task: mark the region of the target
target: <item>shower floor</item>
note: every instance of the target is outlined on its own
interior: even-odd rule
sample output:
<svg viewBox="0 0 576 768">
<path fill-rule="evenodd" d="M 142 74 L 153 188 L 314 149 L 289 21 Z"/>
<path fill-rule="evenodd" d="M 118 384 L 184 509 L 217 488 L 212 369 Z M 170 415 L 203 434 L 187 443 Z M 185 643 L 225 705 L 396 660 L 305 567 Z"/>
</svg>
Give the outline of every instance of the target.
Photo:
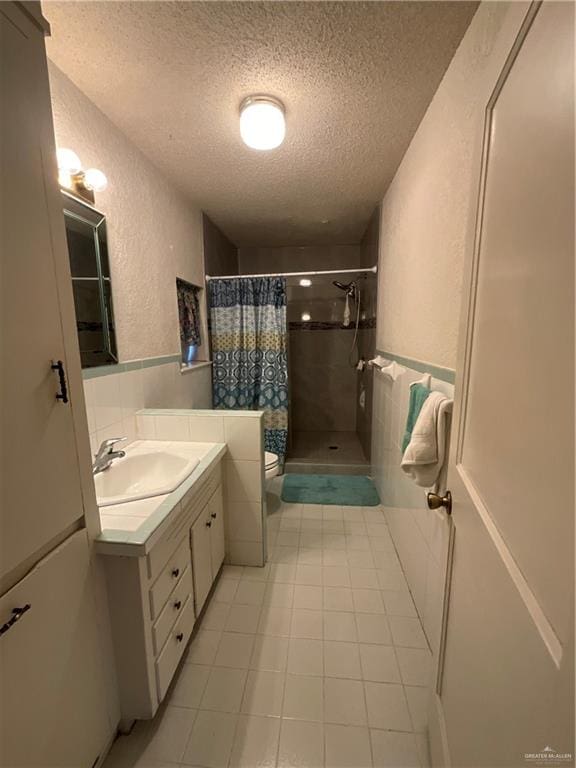
<svg viewBox="0 0 576 768">
<path fill-rule="evenodd" d="M 291 443 L 288 453 L 287 462 L 318 465 L 318 464 L 341 465 L 362 465 L 366 467 L 368 463 L 357 434 L 350 431 L 293 431 Z"/>
</svg>

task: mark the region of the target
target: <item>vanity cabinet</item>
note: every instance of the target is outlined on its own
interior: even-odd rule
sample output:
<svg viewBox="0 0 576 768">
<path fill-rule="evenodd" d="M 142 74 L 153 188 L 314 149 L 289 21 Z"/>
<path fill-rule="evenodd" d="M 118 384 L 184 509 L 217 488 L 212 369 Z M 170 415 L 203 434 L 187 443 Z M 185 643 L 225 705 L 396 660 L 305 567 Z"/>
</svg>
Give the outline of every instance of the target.
<svg viewBox="0 0 576 768">
<path fill-rule="evenodd" d="M 211 498 L 204 512 L 198 517 L 191 530 L 191 540 L 194 576 L 194 594 L 197 613 L 201 611 L 213 583 L 224 559 L 224 542 L 223 505 L 221 489 L 219 489 Z"/>
<path fill-rule="evenodd" d="M 182 501 L 178 503 L 152 538 L 153 542 L 143 550 L 127 544 L 119 544 L 118 554 L 105 554 L 105 559 L 122 716 L 124 722 L 152 718 L 165 696 L 192 633 L 196 619 L 200 613 L 224 559 L 224 532 L 221 465 L 219 461 Z"/>
</svg>

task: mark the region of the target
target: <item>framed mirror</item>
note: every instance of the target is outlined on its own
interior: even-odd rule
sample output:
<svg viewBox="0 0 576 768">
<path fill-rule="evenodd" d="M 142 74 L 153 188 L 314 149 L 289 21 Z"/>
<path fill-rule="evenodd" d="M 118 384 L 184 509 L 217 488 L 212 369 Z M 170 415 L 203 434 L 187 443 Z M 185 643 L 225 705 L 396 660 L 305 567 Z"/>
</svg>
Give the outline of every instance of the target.
<svg viewBox="0 0 576 768">
<path fill-rule="evenodd" d="M 94 208 L 80 201 L 62 190 L 64 216 L 72 279 L 81 362 L 84 368 L 118 363 L 115 333 L 110 272 L 108 254 L 105 216 Z"/>
</svg>

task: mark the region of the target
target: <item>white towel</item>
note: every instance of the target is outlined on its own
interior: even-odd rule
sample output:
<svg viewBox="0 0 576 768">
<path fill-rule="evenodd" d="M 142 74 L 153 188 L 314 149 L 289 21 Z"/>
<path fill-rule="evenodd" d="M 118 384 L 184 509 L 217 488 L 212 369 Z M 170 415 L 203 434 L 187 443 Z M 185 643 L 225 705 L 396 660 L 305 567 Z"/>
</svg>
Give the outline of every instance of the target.
<svg viewBox="0 0 576 768">
<path fill-rule="evenodd" d="M 434 391 L 427 398 L 415 423 L 410 442 L 407 447 L 402 458 L 401 465 L 402 470 L 414 480 L 417 485 L 428 488 L 433 486 L 437 481 L 444 464 L 446 456 L 447 428 L 447 420 L 446 415 L 451 412 L 453 401 L 440 392 Z"/>
</svg>

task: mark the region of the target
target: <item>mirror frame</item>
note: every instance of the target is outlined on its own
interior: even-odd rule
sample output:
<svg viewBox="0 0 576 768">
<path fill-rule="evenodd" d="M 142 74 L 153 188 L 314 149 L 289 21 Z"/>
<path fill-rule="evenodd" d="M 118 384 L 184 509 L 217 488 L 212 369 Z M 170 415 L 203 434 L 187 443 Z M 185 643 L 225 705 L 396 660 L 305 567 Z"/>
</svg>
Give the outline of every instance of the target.
<svg viewBox="0 0 576 768">
<path fill-rule="evenodd" d="M 113 319 L 114 319 L 111 275 L 103 275 L 100 232 L 106 228 L 106 219 L 105 215 L 84 201 L 62 189 L 64 222 L 66 227 L 66 221 L 69 217 L 90 227 L 93 233 L 97 276 L 89 279 L 97 279 L 104 348 L 102 354 L 104 358 L 93 363 L 86 363 L 82 349 L 80 351 L 82 369 L 97 367 L 101 365 L 113 365 L 118 363 L 118 359 Z M 75 280 L 87 279 L 72 274 L 72 260 L 69 252 L 72 287 Z M 105 285 L 106 280 L 109 284 L 110 300 L 106 298 Z M 112 344 L 112 336 L 114 332 L 114 344 Z M 79 332 L 77 319 L 77 334 Z"/>
</svg>

